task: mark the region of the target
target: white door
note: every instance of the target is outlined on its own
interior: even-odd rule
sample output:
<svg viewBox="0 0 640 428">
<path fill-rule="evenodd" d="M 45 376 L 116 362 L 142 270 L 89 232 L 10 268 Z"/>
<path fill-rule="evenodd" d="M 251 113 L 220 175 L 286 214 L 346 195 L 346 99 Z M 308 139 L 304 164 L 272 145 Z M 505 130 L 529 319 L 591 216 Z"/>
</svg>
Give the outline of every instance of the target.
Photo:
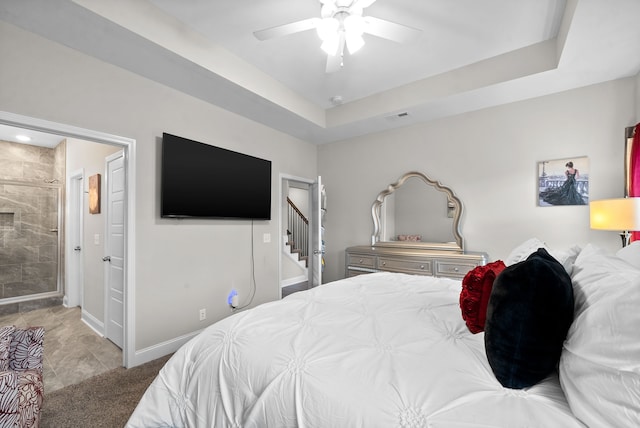
<svg viewBox="0 0 640 428">
<path fill-rule="evenodd" d="M 105 302 L 105 337 L 122 349 L 124 341 L 124 268 L 125 220 L 126 180 L 124 164 L 124 152 L 120 151 L 106 158 L 106 196 L 107 200 L 105 252 L 105 287 L 106 291 Z"/>
<path fill-rule="evenodd" d="M 82 306 L 83 274 L 83 257 L 82 252 L 83 232 L 83 217 L 82 213 L 83 207 L 83 171 L 78 171 L 71 175 L 69 183 L 69 217 L 66 225 L 68 232 L 69 247 L 72 250 L 66 252 L 67 262 L 67 267 L 64 303 L 66 307 Z"/>
<path fill-rule="evenodd" d="M 310 223 L 310 245 L 309 258 L 310 262 L 309 269 L 309 279 L 311 288 L 322 284 L 322 274 L 324 262 L 325 243 L 324 242 L 324 214 L 326 211 L 326 203 L 324 187 L 321 182 L 321 178 L 319 175 L 316 182 L 310 184 L 310 198 L 311 212 L 309 221 Z"/>
</svg>

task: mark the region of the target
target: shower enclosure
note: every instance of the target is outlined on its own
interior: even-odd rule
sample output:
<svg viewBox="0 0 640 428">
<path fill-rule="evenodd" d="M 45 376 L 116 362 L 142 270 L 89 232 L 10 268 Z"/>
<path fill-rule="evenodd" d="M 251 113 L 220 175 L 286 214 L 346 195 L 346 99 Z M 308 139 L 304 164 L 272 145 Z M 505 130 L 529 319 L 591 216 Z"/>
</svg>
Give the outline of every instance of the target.
<svg viewBox="0 0 640 428">
<path fill-rule="evenodd" d="M 61 238 L 62 188 L 55 179 L 50 183 L 39 183 L 0 179 L 0 303 L 10 303 L 59 296 L 61 292 L 61 254 L 62 242 Z"/>
</svg>

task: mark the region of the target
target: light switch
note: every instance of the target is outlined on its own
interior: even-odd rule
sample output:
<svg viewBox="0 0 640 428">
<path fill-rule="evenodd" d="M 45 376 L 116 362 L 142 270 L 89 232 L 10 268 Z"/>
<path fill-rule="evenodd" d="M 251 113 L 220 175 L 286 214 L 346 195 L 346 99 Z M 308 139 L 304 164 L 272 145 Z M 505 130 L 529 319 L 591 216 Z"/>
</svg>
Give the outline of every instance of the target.
<svg viewBox="0 0 640 428">
<path fill-rule="evenodd" d="M 94 234 L 94 243 L 95 245 L 99 245 L 100 243 L 100 235 L 98 234 Z"/>
</svg>

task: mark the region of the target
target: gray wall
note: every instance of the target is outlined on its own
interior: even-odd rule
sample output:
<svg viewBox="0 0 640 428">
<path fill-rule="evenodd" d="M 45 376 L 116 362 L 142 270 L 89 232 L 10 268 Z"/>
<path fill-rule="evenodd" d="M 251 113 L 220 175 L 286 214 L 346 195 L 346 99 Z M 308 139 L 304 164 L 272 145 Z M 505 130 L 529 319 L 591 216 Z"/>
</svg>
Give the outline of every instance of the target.
<svg viewBox="0 0 640 428">
<path fill-rule="evenodd" d="M 624 128 L 636 122 L 637 114 L 636 76 L 634 77 L 447 118 L 428 123 L 326 145 L 319 146 L 319 169 L 326 186 L 330 209 L 327 216 L 326 235 L 327 246 L 325 280 L 329 281 L 344 277 L 344 248 L 369 243 L 373 227 L 370 211 L 377 194 L 407 171 L 420 171 L 452 188 L 463 202 L 465 211 L 461 226 L 468 250 L 487 252 L 492 260 L 505 258 L 513 247 L 531 237 L 536 237 L 557 248 L 592 242 L 614 250 L 619 246 L 619 236 L 614 232 L 589 230 L 588 206 L 537 207 L 537 162 L 588 155 L 590 162 L 590 199 L 622 197 L 624 193 L 623 168 Z"/>
</svg>

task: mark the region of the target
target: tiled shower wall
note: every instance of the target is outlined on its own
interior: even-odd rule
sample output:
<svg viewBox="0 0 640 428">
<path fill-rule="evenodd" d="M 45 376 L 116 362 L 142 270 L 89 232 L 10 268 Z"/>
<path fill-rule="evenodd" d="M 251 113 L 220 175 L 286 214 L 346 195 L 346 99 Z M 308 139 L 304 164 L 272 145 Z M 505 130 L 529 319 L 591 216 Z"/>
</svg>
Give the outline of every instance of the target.
<svg viewBox="0 0 640 428">
<path fill-rule="evenodd" d="M 22 297 L 45 292 L 56 291 L 59 265 L 58 234 L 62 234 L 62 230 L 58 230 L 58 207 L 59 199 L 64 197 L 64 188 L 65 142 L 61 143 L 54 149 L 0 141 L 0 305 L 5 298 Z M 16 184 L 8 183 L 1 180 L 10 180 Z"/>
</svg>

